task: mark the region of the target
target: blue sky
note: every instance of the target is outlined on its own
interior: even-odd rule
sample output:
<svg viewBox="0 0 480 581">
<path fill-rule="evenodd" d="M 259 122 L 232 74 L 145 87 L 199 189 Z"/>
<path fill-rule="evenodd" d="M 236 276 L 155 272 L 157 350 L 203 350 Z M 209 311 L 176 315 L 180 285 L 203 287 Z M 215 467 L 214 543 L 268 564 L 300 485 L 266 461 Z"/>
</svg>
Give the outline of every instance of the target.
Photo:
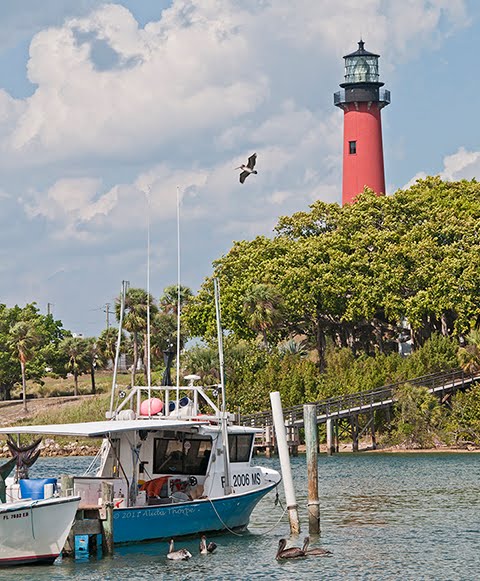
<svg viewBox="0 0 480 581">
<path fill-rule="evenodd" d="M 228 251 L 233 241 L 271 233 L 278 216 L 304 210 L 315 200 L 341 202 L 342 112 L 334 107 L 332 95 L 343 80 L 343 55 L 355 49 L 361 34 L 368 50 L 379 53 L 381 78 L 392 94 L 392 104 L 382 112 L 387 190 L 391 193 L 424 175 L 439 174 L 446 179 L 474 178 L 480 175 L 480 148 L 475 104 L 479 88 L 477 65 L 480 34 L 480 5 L 472 0 L 338 0 L 172 0 L 120 0 L 108 3 L 91 0 L 7 0 L 0 5 L 0 239 L 0 301 L 10 305 L 36 301 L 44 313 L 49 302 L 53 313 L 67 328 L 88 336 L 98 334 L 105 324 L 104 305 L 113 302 L 124 278 L 134 286 L 146 286 L 146 192 L 150 191 L 151 257 L 151 292 L 158 298 L 165 286 L 176 283 L 176 205 L 177 185 L 181 195 L 182 282 L 196 290 L 212 269 L 211 262 Z M 259 174 L 240 185 L 234 168 L 256 150 Z"/>
</svg>

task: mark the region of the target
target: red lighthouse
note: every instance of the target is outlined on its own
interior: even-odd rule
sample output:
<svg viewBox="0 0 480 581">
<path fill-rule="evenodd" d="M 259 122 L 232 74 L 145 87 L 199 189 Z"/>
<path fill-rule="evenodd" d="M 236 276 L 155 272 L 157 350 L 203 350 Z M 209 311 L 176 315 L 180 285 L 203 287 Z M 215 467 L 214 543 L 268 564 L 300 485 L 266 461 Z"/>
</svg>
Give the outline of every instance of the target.
<svg viewBox="0 0 480 581">
<path fill-rule="evenodd" d="M 364 50 L 364 41 L 358 42 L 358 50 L 345 56 L 345 82 L 339 85 L 344 89 L 334 94 L 334 104 L 344 110 L 343 181 L 342 204 L 352 203 L 357 195 L 367 186 L 378 194 L 385 194 L 385 184 L 381 120 L 381 109 L 390 103 L 390 91 L 381 88 L 384 84 L 379 79 L 378 55 Z"/>
</svg>

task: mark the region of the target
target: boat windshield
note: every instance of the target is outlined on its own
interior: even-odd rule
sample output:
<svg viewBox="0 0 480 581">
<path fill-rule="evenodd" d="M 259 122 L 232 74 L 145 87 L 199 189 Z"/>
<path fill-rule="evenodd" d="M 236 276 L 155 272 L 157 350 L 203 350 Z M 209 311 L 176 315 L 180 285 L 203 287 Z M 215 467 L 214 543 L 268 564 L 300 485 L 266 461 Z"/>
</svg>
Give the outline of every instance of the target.
<svg viewBox="0 0 480 581">
<path fill-rule="evenodd" d="M 211 438 L 206 438 L 192 437 L 188 435 L 183 435 L 182 437 L 162 438 L 155 438 L 154 443 L 153 473 L 158 474 L 205 475 L 207 470 L 212 447 L 212 442 Z"/>
<path fill-rule="evenodd" d="M 250 460 L 253 443 L 253 434 L 229 434 L 228 438 L 229 442 L 229 458 L 231 463 L 242 462 L 249 462 Z"/>
</svg>

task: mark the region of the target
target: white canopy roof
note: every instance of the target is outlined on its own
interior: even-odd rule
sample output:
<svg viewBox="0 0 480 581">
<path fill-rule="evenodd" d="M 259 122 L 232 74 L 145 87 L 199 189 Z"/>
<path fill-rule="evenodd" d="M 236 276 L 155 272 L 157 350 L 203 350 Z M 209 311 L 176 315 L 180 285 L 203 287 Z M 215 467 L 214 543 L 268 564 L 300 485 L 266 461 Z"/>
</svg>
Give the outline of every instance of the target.
<svg viewBox="0 0 480 581">
<path fill-rule="evenodd" d="M 80 423 L 22 426 L 13 426 L 0 428 L 0 434 L 30 434 L 87 437 L 102 437 L 108 434 L 116 434 L 124 432 L 143 430 L 180 429 L 189 428 L 201 425 L 205 425 L 205 422 L 164 419 L 150 419 L 146 420 L 112 420 Z"/>
</svg>

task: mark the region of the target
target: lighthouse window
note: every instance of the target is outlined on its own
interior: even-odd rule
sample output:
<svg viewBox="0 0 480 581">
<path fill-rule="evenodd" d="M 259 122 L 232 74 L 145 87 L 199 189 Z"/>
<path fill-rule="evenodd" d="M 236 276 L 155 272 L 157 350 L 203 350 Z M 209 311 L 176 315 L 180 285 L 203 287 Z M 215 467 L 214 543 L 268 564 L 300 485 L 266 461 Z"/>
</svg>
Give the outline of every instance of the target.
<svg viewBox="0 0 480 581">
<path fill-rule="evenodd" d="M 349 141 L 349 154 L 356 154 L 356 141 Z"/>
</svg>

